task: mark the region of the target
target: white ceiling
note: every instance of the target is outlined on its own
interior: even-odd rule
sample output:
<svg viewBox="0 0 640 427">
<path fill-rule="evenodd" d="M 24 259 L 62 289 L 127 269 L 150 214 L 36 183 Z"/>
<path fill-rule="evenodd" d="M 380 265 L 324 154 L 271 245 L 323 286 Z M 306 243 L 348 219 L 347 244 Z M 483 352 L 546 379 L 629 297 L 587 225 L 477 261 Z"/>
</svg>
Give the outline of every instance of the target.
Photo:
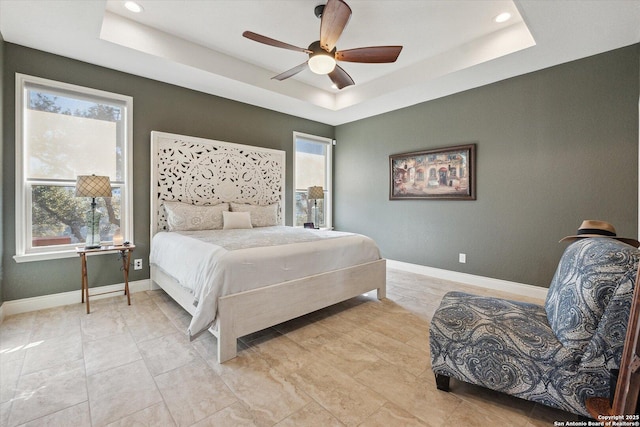
<svg viewBox="0 0 640 427">
<path fill-rule="evenodd" d="M 620 47 L 640 42 L 640 0 L 455 0 L 346 0 L 354 13 L 338 43 L 338 50 L 377 45 L 404 45 L 398 61 L 392 64 L 340 63 L 357 83 L 340 91 L 331 88 L 329 79 L 306 70 L 285 81 L 271 80 L 273 76 L 306 61 L 305 54 L 264 45 L 242 37 L 242 32 L 248 30 L 303 48 L 319 38 L 320 21 L 313 14 L 313 8 L 324 0 L 139 0 L 145 11 L 135 15 L 123 8 L 124 0 L 0 0 L 0 31 L 6 41 L 286 113 L 334 125 L 342 124 Z M 493 23 L 493 17 L 504 11 L 511 12 L 513 18 L 504 24 Z"/>
</svg>

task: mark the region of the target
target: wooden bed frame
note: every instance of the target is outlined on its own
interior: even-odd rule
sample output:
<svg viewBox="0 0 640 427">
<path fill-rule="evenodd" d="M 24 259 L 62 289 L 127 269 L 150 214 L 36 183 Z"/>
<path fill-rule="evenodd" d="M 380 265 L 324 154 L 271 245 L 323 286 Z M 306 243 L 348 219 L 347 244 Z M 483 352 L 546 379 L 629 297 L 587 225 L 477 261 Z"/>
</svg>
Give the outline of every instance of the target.
<svg viewBox="0 0 640 427">
<path fill-rule="evenodd" d="M 279 221 L 284 225 L 285 187 L 285 152 L 281 151 L 153 131 L 151 135 L 151 238 L 156 232 L 166 230 L 166 220 L 161 204 L 163 200 L 173 200 L 196 204 L 210 202 L 212 193 L 214 200 L 265 205 L 279 202 Z M 373 290 L 377 290 L 377 299 L 386 298 L 386 263 L 384 259 L 273 285 L 218 298 L 217 330 L 208 330 L 217 337 L 217 362 L 222 363 L 236 356 L 237 338 L 318 310 Z M 188 312 L 194 314 L 193 295 L 173 278 L 151 264 L 151 276 L 152 284 L 161 288 Z"/>
</svg>

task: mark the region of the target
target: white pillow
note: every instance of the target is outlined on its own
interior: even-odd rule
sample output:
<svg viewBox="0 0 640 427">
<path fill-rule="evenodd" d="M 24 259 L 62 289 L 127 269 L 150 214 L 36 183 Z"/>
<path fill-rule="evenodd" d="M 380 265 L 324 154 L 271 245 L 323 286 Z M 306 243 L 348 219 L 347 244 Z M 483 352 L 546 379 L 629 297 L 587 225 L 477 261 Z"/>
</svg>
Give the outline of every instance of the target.
<svg viewBox="0 0 640 427">
<path fill-rule="evenodd" d="M 230 204 L 232 212 L 250 212 L 251 222 L 253 227 L 259 227 L 274 226 L 278 225 L 277 217 L 278 205 L 277 203 L 265 206 L 261 206 L 248 204 L 240 204 L 231 202 Z"/>
<path fill-rule="evenodd" d="M 222 229 L 223 225 L 223 220 L 222 213 L 229 210 L 229 203 L 223 203 L 211 206 L 210 205 L 202 206 L 179 202 L 164 201 L 163 203 L 167 217 L 167 224 L 170 231 L 188 231 L 218 229 Z"/>
<path fill-rule="evenodd" d="M 223 214 L 223 229 L 251 229 L 252 227 L 250 213 L 248 212 L 232 212 L 224 211 Z"/>
</svg>

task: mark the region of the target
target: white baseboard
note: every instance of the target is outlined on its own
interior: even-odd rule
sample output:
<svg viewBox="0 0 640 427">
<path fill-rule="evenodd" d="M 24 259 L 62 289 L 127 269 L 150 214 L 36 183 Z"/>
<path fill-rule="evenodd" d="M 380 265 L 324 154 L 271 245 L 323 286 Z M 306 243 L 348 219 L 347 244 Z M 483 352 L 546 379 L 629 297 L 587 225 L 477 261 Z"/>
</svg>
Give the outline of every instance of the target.
<svg viewBox="0 0 640 427">
<path fill-rule="evenodd" d="M 549 289 L 531 285 L 474 275 L 392 260 L 387 260 L 387 267 L 395 269 L 479 287 L 497 290 L 544 300 Z M 10 301 L 6 301 L 0 305 L 0 324 L 6 316 L 77 303 L 81 300 L 81 290 Z M 154 285 L 150 279 L 129 282 L 129 286 L 131 293 L 139 292 L 153 289 Z M 123 289 L 123 284 L 116 284 L 90 289 L 96 293 L 116 291 Z M 114 296 L 111 294 L 97 295 L 91 299 L 99 299 Z"/>
<path fill-rule="evenodd" d="M 5 301 L 0 307 L 0 323 L 5 316 L 9 316 L 21 313 L 57 307 L 81 302 L 81 290 L 74 291 L 9 301 Z M 133 293 L 149 290 L 151 289 L 151 282 L 149 278 L 141 280 L 129 282 L 129 291 Z M 125 283 L 117 284 L 94 288 L 90 288 L 90 293 L 100 293 L 116 291 L 122 291 Z M 115 294 L 100 295 L 91 296 L 91 300 L 106 298 L 115 296 Z"/>
<path fill-rule="evenodd" d="M 507 292 L 519 295 L 536 298 L 543 300 L 546 299 L 548 289 L 541 287 L 498 279 L 441 269 L 398 261 L 391 260 L 387 260 L 387 267 L 390 268 L 414 273 L 474 286 Z"/>
</svg>

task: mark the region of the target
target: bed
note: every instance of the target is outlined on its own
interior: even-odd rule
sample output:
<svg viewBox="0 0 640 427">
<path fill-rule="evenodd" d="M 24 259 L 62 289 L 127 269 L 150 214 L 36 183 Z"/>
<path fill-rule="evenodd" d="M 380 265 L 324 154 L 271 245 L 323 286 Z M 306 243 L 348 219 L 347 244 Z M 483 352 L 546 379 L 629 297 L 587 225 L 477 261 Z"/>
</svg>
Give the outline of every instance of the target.
<svg viewBox="0 0 640 427">
<path fill-rule="evenodd" d="M 151 135 L 151 278 L 153 285 L 161 288 L 193 316 L 188 332 L 192 338 L 207 330 L 217 337 L 217 359 L 220 364 L 235 357 L 238 338 L 373 290 L 379 299 L 385 298 L 386 289 L 386 265 L 372 239 L 357 234 L 284 227 L 285 197 L 285 153 L 281 151 L 154 131 Z M 241 227 L 228 230 L 210 229 L 205 216 L 197 217 L 196 226 L 177 227 L 176 215 L 164 205 L 213 211 L 218 208 L 231 212 L 251 211 L 252 228 Z M 216 254 L 221 256 L 213 261 L 207 254 Z"/>
</svg>

